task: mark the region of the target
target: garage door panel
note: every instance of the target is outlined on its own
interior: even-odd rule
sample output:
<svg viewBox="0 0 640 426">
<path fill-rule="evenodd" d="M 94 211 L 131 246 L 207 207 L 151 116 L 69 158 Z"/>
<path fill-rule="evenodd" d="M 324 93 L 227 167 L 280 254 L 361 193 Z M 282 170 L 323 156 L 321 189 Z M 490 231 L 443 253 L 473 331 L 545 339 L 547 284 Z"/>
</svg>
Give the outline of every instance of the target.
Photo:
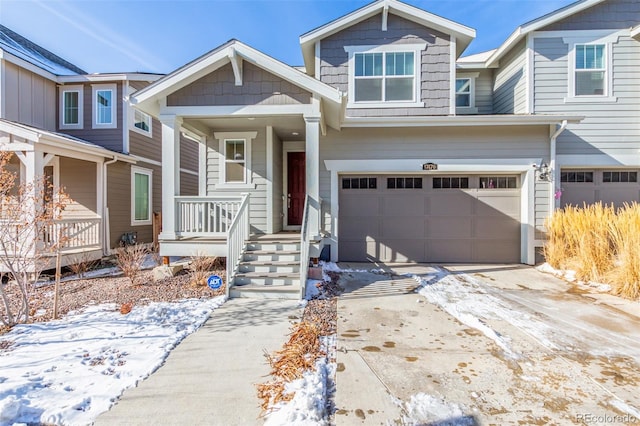
<svg viewBox="0 0 640 426">
<path fill-rule="evenodd" d="M 520 256 L 520 243 L 512 240 L 475 240 L 473 246 L 474 250 L 474 261 L 479 262 L 496 263 L 494 262 L 514 263 L 518 263 L 521 261 Z"/>
<path fill-rule="evenodd" d="M 599 191 L 600 198 L 604 204 L 614 204 L 615 207 L 622 207 L 625 202 L 629 203 L 629 200 L 640 200 L 640 192 L 637 187 L 633 188 L 617 187 L 619 188 L 607 188 L 607 190 L 603 190 Z"/>
<path fill-rule="evenodd" d="M 427 255 L 430 262 L 468 262 L 472 257 L 472 247 L 471 240 L 435 239 L 429 239 L 427 246 Z"/>
<path fill-rule="evenodd" d="M 340 199 L 340 213 L 341 217 L 376 217 L 380 214 L 379 207 L 380 202 L 377 196 L 358 194 L 344 194 Z"/>
<path fill-rule="evenodd" d="M 585 202 L 589 204 L 595 203 L 597 199 L 595 188 L 593 186 L 585 187 L 581 187 L 565 185 L 565 188 L 563 188 L 562 197 L 562 202 L 563 206 L 570 205 L 578 206 L 582 206 Z"/>
<path fill-rule="evenodd" d="M 489 195 L 479 195 L 475 213 L 480 216 L 501 216 L 505 215 L 514 216 L 519 216 L 520 210 L 520 200 L 517 194 L 503 194 L 491 196 Z"/>
<path fill-rule="evenodd" d="M 467 193 L 463 191 L 440 190 L 431 193 L 430 200 L 430 214 L 437 216 L 467 216 L 472 214 L 473 208 L 475 201 L 475 196 L 471 193 Z"/>
<path fill-rule="evenodd" d="M 379 242 L 367 240 L 357 241 L 344 241 L 340 240 L 340 260 L 345 261 L 353 261 L 362 262 L 382 259 L 384 255 Z"/>
<path fill-rule="evenodd" d="M 424 216 L 415 216 L 411 217 L 381 217 L 381 238 L 412 239 L 421 238 L 425 233 L 425 227 Z"/>
<path fill-rule="evenodd" d="M 382 216 L 398 217 L 423 215 L 425 210 L 425 204 L 423 194 L 422 192 L 419 193 L 414 193 L 410 195 L 401 195 L 397 196 L 393 195 L 387 196 L 381 201 L 382 209 Z"/>
<path fill-rule="evenodd" d="M 354 239 L 377 238 L 379 235 L 379 224 L 377 216 L 373 218 L 367 217 L 358 217 L 354 218 L 343 218 L 340 223 L 341 230 L 340 231 L 341 238 L 350 239 Z"/>
<path fill-rule="evenodd" d="M 426 237 L 431 238 L 471 238 L 472 234 L 472 223 L 470 218 L 448 217 L 435 217 L 431 216 L 426 218 L 426 222 L 428 227 Z"/>
<path fill-rule="evenodd" d="M 383 239 L 381 242 L 381 250 L 384 255 L 384 259 L 393 262 L 419 262 L 426 258 L 425 245 L 423 240 L 389 239 Z"/>
<path fill-rule="evenodd" d="M 504 235 L 516 235 L 520 233 L 521 226 L 520 222 L 513 219 L 507 216 L 503 216 L 501 217 L 476 217 L 474 223 L 474 229 L 473 236 L 477 238 L 496 239 L 504 239 Z"/>
</svg>

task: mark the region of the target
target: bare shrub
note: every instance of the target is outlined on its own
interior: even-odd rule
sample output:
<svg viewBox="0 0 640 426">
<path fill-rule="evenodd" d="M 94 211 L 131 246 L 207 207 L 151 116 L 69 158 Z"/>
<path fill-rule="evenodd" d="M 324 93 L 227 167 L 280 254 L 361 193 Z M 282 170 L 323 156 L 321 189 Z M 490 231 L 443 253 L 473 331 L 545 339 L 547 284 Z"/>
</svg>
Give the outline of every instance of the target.
<svg viewBox="0 0 640 426">
<path fill-rule="evenodd" d="M 198 256 L 194 256 L 191 261 L 190 266 L 190 283 L 194 286 L 203 286 L 207 284 L 206 280 L 212 271 L 220 269 L 224 264 L 220 257 Z"/>
<path fill-rule="evenodd" d="M 91 254 L 83 251 L 83 253 L 70 257 L 71 264 L 68 265 L 69 269 L 77 276 L 82 279 L 88 271 L 95 269 L 99 265 L 100 261 L 99 259 L 92 259 Z"/>
<path fill-rule="evenodd" d="M 148 250 L 144 245 L 138 244 L 118 248 L 116 251 L 116 263 L 126 277 L 130 280 L 132 285 L 138 285 L 143 263 Z"/>
</svg>

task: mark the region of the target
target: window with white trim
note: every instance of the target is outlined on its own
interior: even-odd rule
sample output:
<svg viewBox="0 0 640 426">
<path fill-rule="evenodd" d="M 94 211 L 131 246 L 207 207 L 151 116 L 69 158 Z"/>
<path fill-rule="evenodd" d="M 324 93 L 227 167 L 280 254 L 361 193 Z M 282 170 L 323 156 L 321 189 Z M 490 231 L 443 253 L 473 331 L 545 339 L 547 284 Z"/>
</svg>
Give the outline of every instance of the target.
<svg viewBox="0 0 640 426">
<path fill-rule="evenodd" d="M 214 137 L 219 140 L 220 165 L 219 170 L 219 182 L 216 187 L 243 188 L 249 188 L 251 185 L 251 141 L 257 136 L 257 132 L 215 132 Z"/>
<path fill-rule="evenodd" d="M 152 170 L 142 168 L 135 166 L 131 166 L 131 225 L 150 225 L 152 221 Z"/>
<path fill-rule="evenodd" d="M 136 109 L 133 109 L 133 118 L 131 121 L 131 129 L 146 136 L 151 137 L 152 135 L 152 119 L 150 115 Z"/>
<path fill-rule="evenodd" d="M 575 96 L 602 96 L 606 95 L 606 75 L 607 71 L 606 56 L 606 44 L 575 44 L 575 83 L 574 92 Z"/>
<path fill-rule="evenodd" d="M 456 108 L 465 107 L 467 108 L 472 107 L 471 100 L 471 85 L 472 79 L 468 78 L 460 78 L 456 80 Z"/>
<path fill-rule="evenodd" d="M 60 129 L 83 129 L 83 86 L 62 86 L 60 90 Z"/>
<path fill-rule="evenodd" d="M 109 85 L 93 85 L 93 128 L 117 128 L 117 121 L 116 84 L 111 84 Z"/>
<path fill-rule="evenodd" d="M 422 106 L 420 95 L 420 68 L 421 52 L 427 45 L 419 45 L 351 46 L 344 47 L 349 55 L 349 107 L 355 108 L 378 107 L 399 107 Z"/>
</svg>

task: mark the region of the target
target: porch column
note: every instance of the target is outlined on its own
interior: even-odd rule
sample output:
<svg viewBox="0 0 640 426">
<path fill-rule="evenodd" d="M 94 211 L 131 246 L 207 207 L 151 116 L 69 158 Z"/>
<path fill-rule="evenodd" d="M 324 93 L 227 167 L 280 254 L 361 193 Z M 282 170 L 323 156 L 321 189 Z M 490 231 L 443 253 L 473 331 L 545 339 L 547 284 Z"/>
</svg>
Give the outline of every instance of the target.
<svg viewBox="0 0 640 426">
<path fill-rule="evenodd" d="M 313 239 L 319 235 L 320 227 L 320 212 L 321 210 L 319 192 L 319 167 L 320 157 L 319 152 L 320 122 L 321 118 L 318 116 L 305 116 L 306 134 L 305 148 L 306 154 L 306 192 L 312 201 L 308 213 L 308 218 L 309 222 L 308 227 L 310 235 Z"/>
<path fill-rule="evenodd" d="M 176 217 L 175 196 L 180 195 L 180 130 L 182 122 L 182 118 L 174 115 L 160 115 L 160 119 L 162 126 L 162 231 L 160 235 L 160 239 L 176 239 Z"/>
</svg>

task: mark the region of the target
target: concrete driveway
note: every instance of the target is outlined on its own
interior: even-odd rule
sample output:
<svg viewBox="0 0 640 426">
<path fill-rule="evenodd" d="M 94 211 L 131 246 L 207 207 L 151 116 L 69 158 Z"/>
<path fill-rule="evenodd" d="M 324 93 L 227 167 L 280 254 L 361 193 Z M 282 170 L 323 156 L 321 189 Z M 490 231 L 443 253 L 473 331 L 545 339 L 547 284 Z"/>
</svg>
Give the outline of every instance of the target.
<svg viewBox="0 0 640 426">
<path fill-rule="evenodd" d="M 401 265 L 339 264 L 343 270 L 341 284 L 346 289 L 338 302 L 338 371 L 336 379 L 336 424 L 460 424 L 640 424 L 640 304 L 605 295 L 594 294 L 522 265 L 454 265 L 441 268 L 428 265 Z"/>
</svg>

